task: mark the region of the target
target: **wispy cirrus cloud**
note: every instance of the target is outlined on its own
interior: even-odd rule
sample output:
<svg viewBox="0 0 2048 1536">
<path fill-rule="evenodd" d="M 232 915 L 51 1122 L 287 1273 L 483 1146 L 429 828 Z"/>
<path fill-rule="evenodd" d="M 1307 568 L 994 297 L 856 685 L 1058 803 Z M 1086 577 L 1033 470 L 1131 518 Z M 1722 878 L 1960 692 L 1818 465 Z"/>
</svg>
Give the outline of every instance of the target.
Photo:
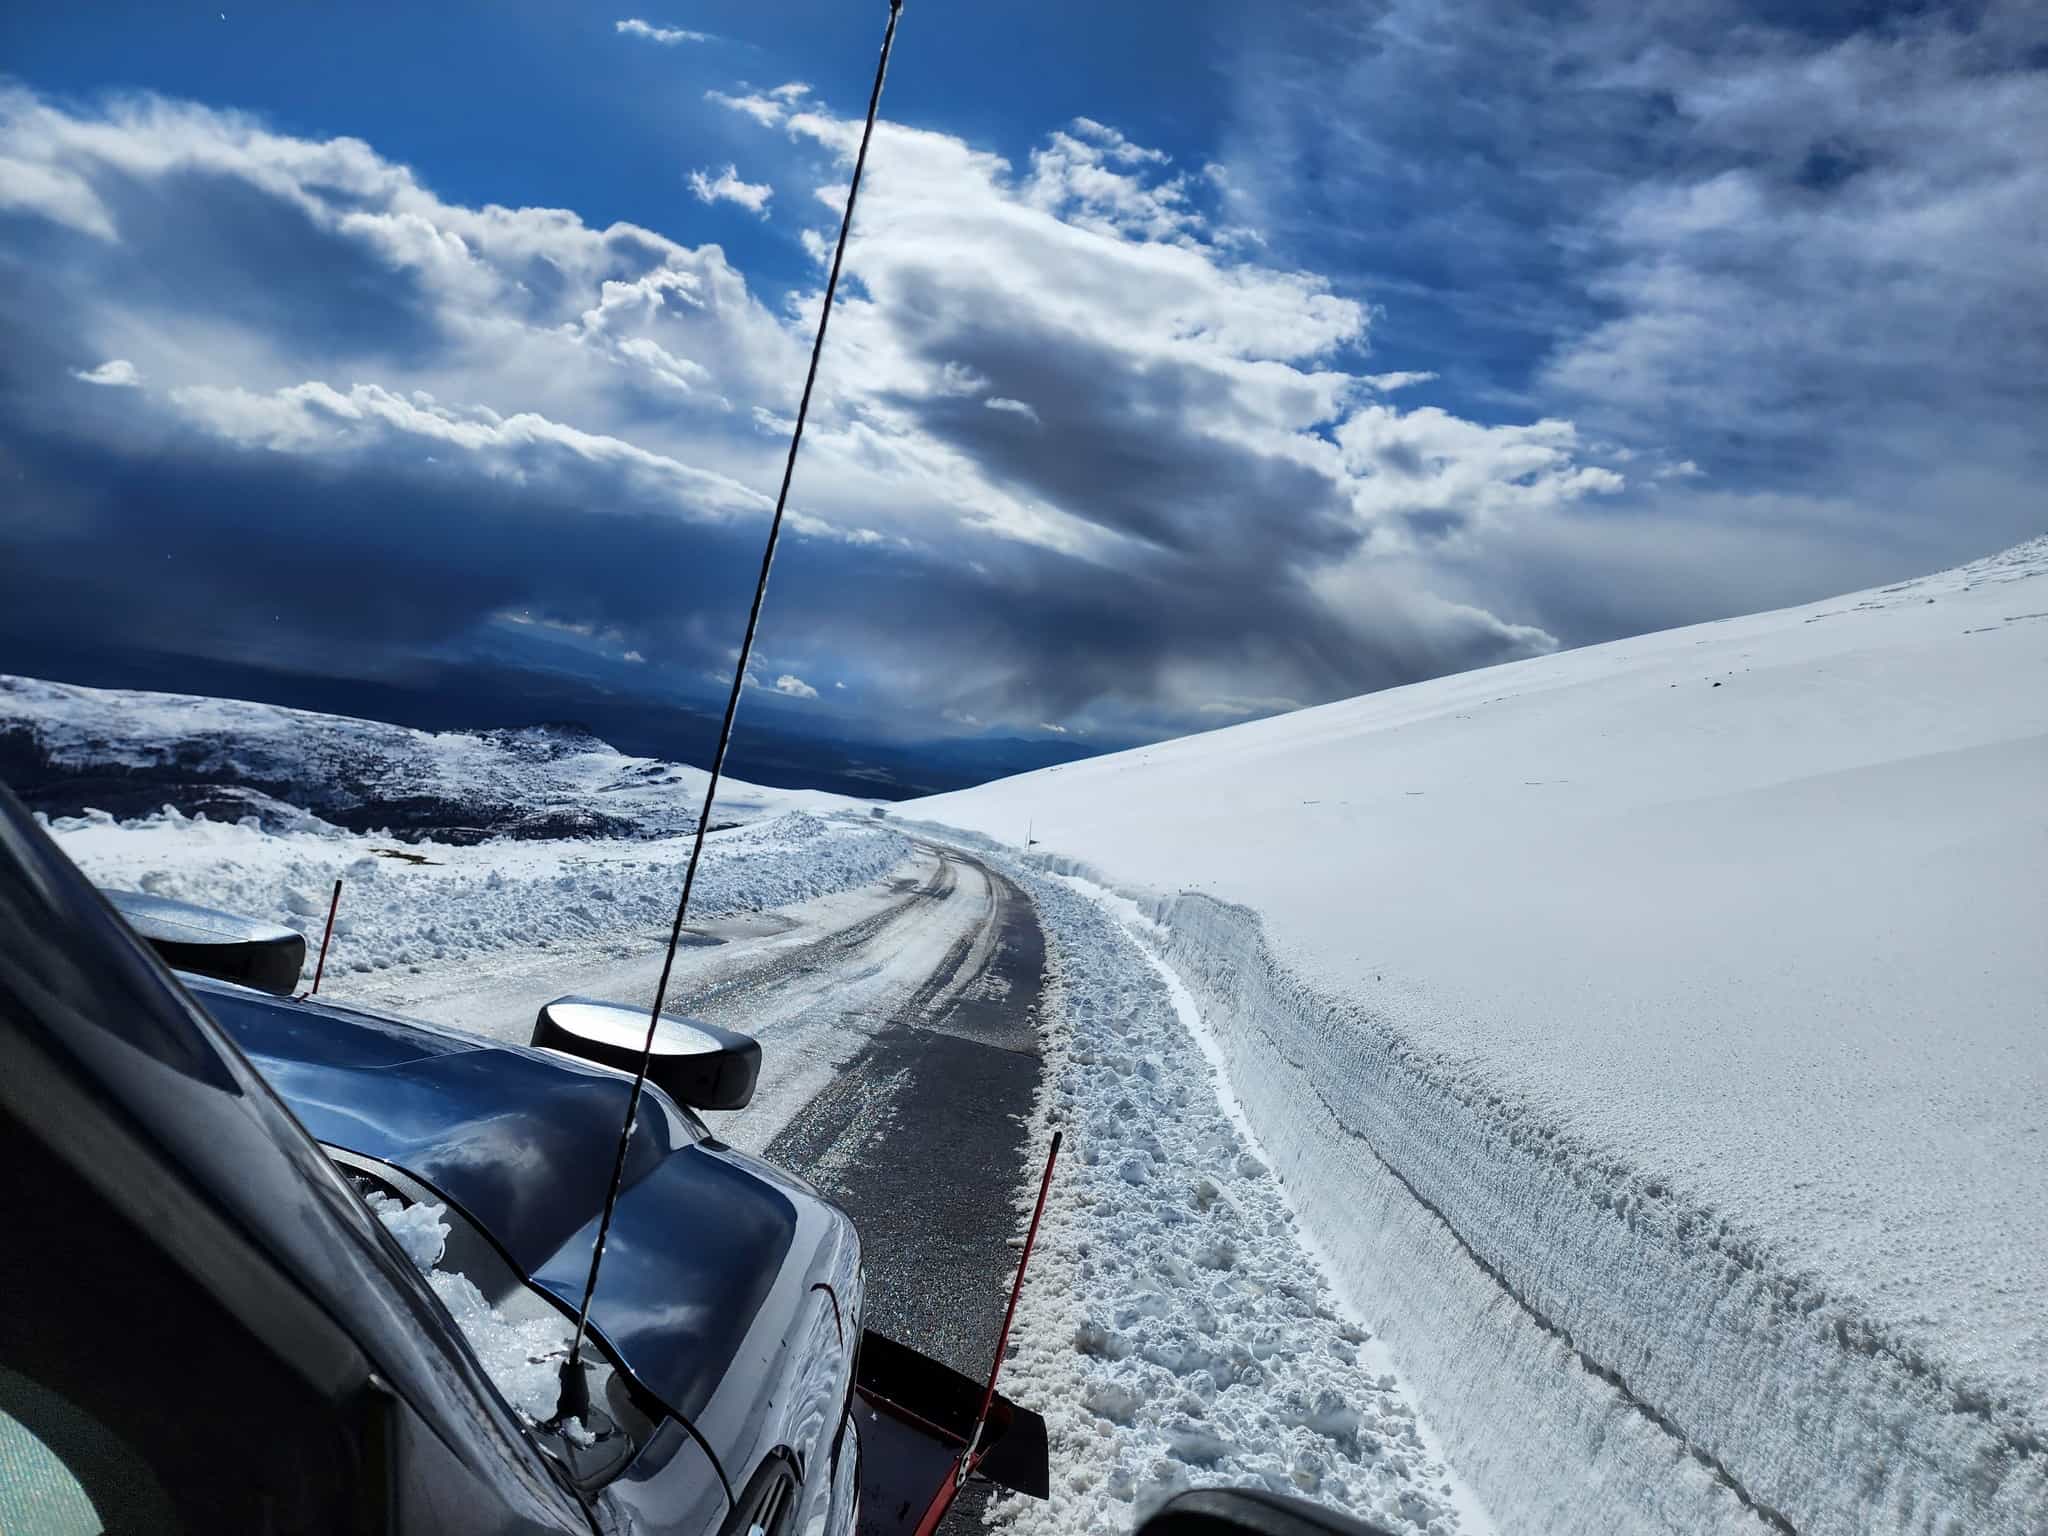
<svg viewBox="0 0 2048 1536">
<path fill-rule="evenodd" d="M 1451 7 L 1392 0 L 1299 7 L 1245 34 L 1246 65 L 1224 161 L 1240 208 L 1297 258 L 1369 272 L 1389 353 L 1421 357 L 1443 378 L 1433 395 L 1566 419 L 1616 467 L 1633 461 L 1631 493 L 1515 525 L 1516 560 L 1464 564 L 1468 594 L 1548 615 L 1573 640 L 1846 589 L 1983 553 L 2040 531 L 2044 454 L 2036 424 L 2048 402 L 2048 286 L 2035 210 L 2048 201 L 2048 12 L 2016 1 L 1791 13 L 1751 0 L 1538 12 L 1501 0 Z M 1531 593 L 1532 528 L 1606 576 L 1571 586 L 1557 560 L 1534 560 L 1556 590 Z M 1620 556 L 1658 566 L 1615 576 Z"/>
<path fill-rule="evenodd" d="M 1380 393 L 1388 393 L 1433 381 L 1440 376 L 1433 371 L 1409 370 L 1365 375 L 1360 381 L 1369 388 Z"/>
<path fill-rule="evenodd" d="M 73 370 L 72 376 L 82 382 L 100 386 L 134 388 L 141 387 L 141 377 L 133 363 L 124 358 L 113 358 L 89 369 Z"/>
<path fill-rule="evenodd" d="M 782 125 L 810 92 L 810 88 L 806 83 L 793 81 L 764 91 L 746 90 L 727 92 L 711 89 L 704 94 L 706 100 L 723 108 L 743 114 L 763 127 Z"/>
<path fill-rule="evenodd" d="M 701 31 L 655 25 L 638 18 L 617 20 L 614 24 L 615 32 L 666 46 L 713 41 L 715 35 Z"/>
</svg>

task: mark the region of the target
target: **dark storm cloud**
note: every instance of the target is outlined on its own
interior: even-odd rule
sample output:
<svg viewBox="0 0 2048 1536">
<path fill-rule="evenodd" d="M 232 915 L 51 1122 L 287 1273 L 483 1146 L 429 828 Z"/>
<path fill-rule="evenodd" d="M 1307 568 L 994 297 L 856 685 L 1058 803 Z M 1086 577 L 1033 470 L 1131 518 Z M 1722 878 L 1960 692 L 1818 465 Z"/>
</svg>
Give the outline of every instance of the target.
<svg viewBox="0 0 2048 1536">
<path fill-rule="evenodd" d="M 968 322 L 911 332 L 916 352 L 935 369 L 951 361 L 987 378 L 989 397 L 1030 402 L 1033 415 L 987 407 L 982 399 L 944 396 L 912 406 L 923 429 L 965 451 L 992 476 L 1069 509 L 1098 526 L 1183 556 L 1199 556 L 1225 567 L 1269 569 L 1339 557 L 1356 547 L 1364 532 L 1330 472 L 1220 437 L 1205 424 L 1233 408 L 1228 385 L 1211 370 L 1157 358 L 1137 367 L 1114 347 L 1085 336 Z"/>
<path fill-rule="evenodd" d="M 758 559 L 758 527 L 690 524 L 592 476 L 570 491 L 559 483 L 508 485 L 464 469 L 367 461 L 333 464 L 209 443 L 134 454 L 99 442 L 5 435 L 0 442 L 15 507 L 61 507 L 56 517 L 8 516 L 0 541 L 0 560 L 36 577 L 13 593 L 0 625 L 22 637 L 44 627 L 94 626 L 106 639 L 134 646 L 360 675 L 455 639 L 504 609 L 627 629 L 641 649 L 695 665 L 711 663 L 738 635 L 748 567 Z M 704 617 L 718 641 L 692 639 L 685 622 Z M 583 498 L 596 495 L 609 503 L 594 513 Z"/>
<path fill-rule="evenodd" d="M 323 465 L 292 456 L 213 445 L 131 454 L 91 440 L 0 436 L 0 458 L 14 506 L 62 507 L 61 515 L 0 523 L 0 562 L 37 578 L 16 587 L 0 619 L 0 642 L 17 646 L 88 623 L 105 642 L 341 675 L 374 676 L 420 653 L 458 641 L 498 613 L 512 610 L 618 631 L 617 647 L 696 672 L 722 669 L 739 634 L 763 528 L 755 519 L 720 526 L 685 522 L 622 485 L 505 484 L 464 469 L 365 462 Z M 977 573 L 931 555 L 795 537 L 778 563 L 763 643 L 773 654 L 859 656 L 872 671 L 910 679 L 904 702 L 998 718 L 1005 712 L 1065 714 L 1107 700 L 1145 716 L 1164 668 L 1268 658 L 1328 689 L 1395 682 L 1425 657 L 1389 655 L 1280 586 L 1247 586 L 1227 568 L 1167 557 L 1144 569 L 1111 569 L 1028 547 Z M 1500 644 L 1458 659 L 1499 660 Z"/>
<path fill-rule="evenodd" d="M 0 445 L 8 487 L 0 551 L 23 591 L 0 617 L 0 640 L 82 631 L 105 645 L 373 677 L 469 644 L 509 612 L 571 625 L 607 656 L 645 658 L 650 686 L 710 686 L 737 640 L 802 351 L 803 319 L 770 315 L 719 251 L 552 211 L 451 207 L 361 143 L 287 140 L 234 117 L 146 99 L 83 117 L 0 92 L 0 148 L 34 173 L 1 186 Z M 1507 503 L 1572 497 L 1570 428 L 1493 429 L 1373 408 L 1377 460 L 1344 444 L 1359 384 L 1324 364 L 1364 323 L 1317 279 L 1219 257 L 1158 157 L 1067 134 L 1025 187 L 954 139 L 893 128 L 853 269 L 858 288 L 813 426 L 763 637 L 766 683 L 788 672 L 796 700 L 838 672 L 861 680 L 861 705 L 903 730 L 944 718 L 1167 730 L 1540 650 L 1548 637 L 1479 608 L 1344 575 L 1379 531 L 1425 526 L 1439 540 L 1470 533 Z M 936 241 L 911 227 L 936 211 Z"/>
<path fill-rule="evenodd" d="M 434 307 L 413 272 L 396 268 L 359 243 L 337 240 L 302 208 L 235 177 L 181 168 L 152 178 L 105 172 L 94 187 L 101 205 L 116 218 L 120 240 L 93 238 L 43 219 L 0 212 L 0 281 L 6 287 L 4 322 L 23 346 L 38 338 L 63 342 L 67 362 L 76 362 L 92 345 L 96 313 L 112 310 L 126 324 L 146 324 L 149 316 L 175 317 L 222 340 L 244 335 L 261 337 L 264 349 L 332 368 L 387 361 L 417 362 L 443 343 Z"/>
<path fill-rule="evenodd" d="M 1207 370 L 1159 359 L 1135 368 L 1114 348 L 1088 338 L 1034 330 L 1027 323 L 1007 331 L 985 323 L 931 324 L 915 336 L 916 351 L 934 368 L 953 362 L 987 379 L 987 397 L 1031 402 L 1031 413 L 987 407 L 983 398 L 952 396 L 890 402 L 914 415 L 920 430 L 965 452 L 991 478 L 1138 543 L 1108 567 L 1034 548 L 1010 551 L 993 573 L 934 582 L 919 607 L 940 629 L 968 636 L 1008 662 L 993 690 L 992 707 L 1063 715 L 1104 699 L 1142 710 L 1173 666 L 1257 665 L 1309 699 L 1363 691 L 1446 669 L 1526 653 L 1528 638 L 1481 626 L 1442 645 L 1390 645 L 1392 628 L 1369 613 L 1336 617 L 1309 588 L 1311 573 L 1356 551 L 1366 532 L 1328 470 L 1219 438 L 1199 423 L 1231 409 L 1226 384 Z M 887 587 L 889 572 L 871 572 L 870 580 Z M 1441 532 L 1464 520 L 1446 512 Z"/>
<path fill-rule="evenodd" d="M 915 680 L 916 698 L 984 718 L 1065 718 L 1092 707 L 1151 731 L 1185 719 L 1186 703 L 1162 706 L 1182 670 L 1226 676 L 1278 675 L 1309 700 L 1388 686 L 1451 667 L 1486 665 L 1529 653 L 1531 639 L 1468 611 L 1421 616 L 1396 587 L 1361 595 L 1354 610 L 1338 615 L 1294 583 L 1245 581 L 1228 568 L 1170 558 L 1113 569 L 1040 549 L 1017 549 L 1001 562 L 965 569 L 923 558 L 798 544 L 778 562 L 766 637 L 786 652 L 849 644 L 854 654 L 885 659 L 892 672 Z M 1206 702 L 1230 696 L 1220 690 L 1203 695 Z"/>
<path fill-rule="evenodd" d="M 82 245 L 85 260 L 64 274 L 68 284 L 121 294 L 123 303 L 140 309 L 201 311 L 216 323 L 257 332 L 278 348 L 304 356 L 335 360 L 382 355 L 416 359 L 441 342 L 435 311 L 415 273 L 398 268 L 358 243 L 337 240 L 302 207 L 230 175 L 182 168 L 153 177 L 107 176 L 95 188 L 116 219 L 122 237 L 116 246 Z"/>
</svg>

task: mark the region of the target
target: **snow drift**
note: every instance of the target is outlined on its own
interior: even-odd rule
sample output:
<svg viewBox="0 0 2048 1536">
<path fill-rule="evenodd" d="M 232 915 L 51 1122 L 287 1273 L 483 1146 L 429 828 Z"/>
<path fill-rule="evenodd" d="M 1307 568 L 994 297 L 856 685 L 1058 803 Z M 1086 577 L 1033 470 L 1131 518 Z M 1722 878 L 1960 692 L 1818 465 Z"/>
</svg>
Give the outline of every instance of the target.
<svg viewBox="0 0 2048 1536">
<path fill-rule="evenodd" d="M 1031 825 L 1046 861 L 1137 896 L 1216 1041 L 1235 1093 L 1344 1289 L 1372 1316 L 1455 1464 L 1505 1530 L 2039 1531 L 2048 1500 L 2048 1091 L 2048 539 L 1956 571 L 1852 597 L 1488 669 L 930 799 L 905 811 L 1016 845 Z"/>
</svg>

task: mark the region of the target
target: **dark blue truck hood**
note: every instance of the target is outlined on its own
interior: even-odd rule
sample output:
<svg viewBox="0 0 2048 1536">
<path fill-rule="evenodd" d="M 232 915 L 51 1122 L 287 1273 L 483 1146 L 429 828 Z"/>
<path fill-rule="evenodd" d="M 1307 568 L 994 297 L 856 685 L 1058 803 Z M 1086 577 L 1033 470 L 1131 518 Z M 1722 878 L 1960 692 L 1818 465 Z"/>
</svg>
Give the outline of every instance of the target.
<svg viewBox="0 0 2048 1536">
<path fill-rule="evenodd" d="M 575 1312 L 631 1085 L 619 1072 L 371 1013 L 187 978 L 187 986 L 230 1034 L 317 1141 L 399 1167 L 449 1199 L 494 1239 L 529 1282 Z M 776 1320 L 844 1270 L 853 1240 L 845 1217 L 795 1178 L 713 1142 L 702 1142 L 682 1115 L 650 1086 L 642 1108 L 592 1314 L 592 1327 L 642 1386 L 713 1439 L 746 1435 L 748 1425 L 706 1422 L 751 1415 L 721 1389 L 738 1364 L 765 1371 L 787 1332 Z"/>
</svg>

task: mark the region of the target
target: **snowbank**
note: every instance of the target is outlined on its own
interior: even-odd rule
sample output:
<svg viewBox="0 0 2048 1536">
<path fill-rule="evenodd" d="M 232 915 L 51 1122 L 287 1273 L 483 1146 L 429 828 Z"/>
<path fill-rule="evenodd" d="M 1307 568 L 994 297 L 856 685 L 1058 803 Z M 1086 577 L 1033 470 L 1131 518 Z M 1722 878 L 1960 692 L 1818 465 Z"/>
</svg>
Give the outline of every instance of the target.
<svg viewBox="0 0 2048 1536">
<path fill-rule="evenodd" d="M 252 821 L 216 822 L 166 809 L 125 823 L 100 813 L 46 822 L 61 848 L 99 885 L 134 889 L 289 924 L 309 936 L 308 967 L 313 963 L 335 878 L 345 881 L 328 976 L 423 966 L 515 946 L 545 948 L 614 941 L 639 944 L 671 919 L 691 840 L 684 835 L 651 840 L 498 840 L 454 848 L 429 841 L 401 844 L 309 822 L 314 829 L 271 833 Z M 883 825 L 790 811 L 709 836 L 692 899 L 693 918 L 769 909 L 882 879 L 908 855 L 908 840 Z"/>
<path fill-rule="evenodd" d="M 992 1518 L 1017 1533 L 1127 1531 L 1170 1493 L 1192 1485 L 1245 1484 L 1306 1497 L 1376 1519 L 1395 1532 L 1485 1532 L 1486 1519 L 1446 1470 L 1366 1329 L 1339 1304 L 1301 1244 L 1288 1203 L 1247 1126 L 1216 1098 L 1214 1071 L 1188 1030 L 1193 1004 L 1149 947 L 1157 929 L 1119 924 L 1116 899 L 1082 882 L 1036 876 L 1012 863 L 1007 868 L 1028 886 L 1047 942 L 1049 973 L 1042 1014 L 1044 1083 L 1032 1139 L 1042 1152 L 1055 1123 L 1068 1135 L 1015 1330 L 1004 1390 L 1046 1413 L 1055 1469 L 1050 1499 L 1000 1502 Z"/>
<path fill-rule="evenodd" d="M 1231 1084 L 1345 1290 L 1376 1322 L 1457 1465 L 1507 1530 L 2038 1531 L 2048 1486 L 2048 801 L 2048 540 L 1972 566 L 1872 593 L 1489 669 L 919 802 L 904 811 L 1016 844 L 1033 825 L 1042 855 L 1141 897 L 1225 1060 Z"/>
</svg>

